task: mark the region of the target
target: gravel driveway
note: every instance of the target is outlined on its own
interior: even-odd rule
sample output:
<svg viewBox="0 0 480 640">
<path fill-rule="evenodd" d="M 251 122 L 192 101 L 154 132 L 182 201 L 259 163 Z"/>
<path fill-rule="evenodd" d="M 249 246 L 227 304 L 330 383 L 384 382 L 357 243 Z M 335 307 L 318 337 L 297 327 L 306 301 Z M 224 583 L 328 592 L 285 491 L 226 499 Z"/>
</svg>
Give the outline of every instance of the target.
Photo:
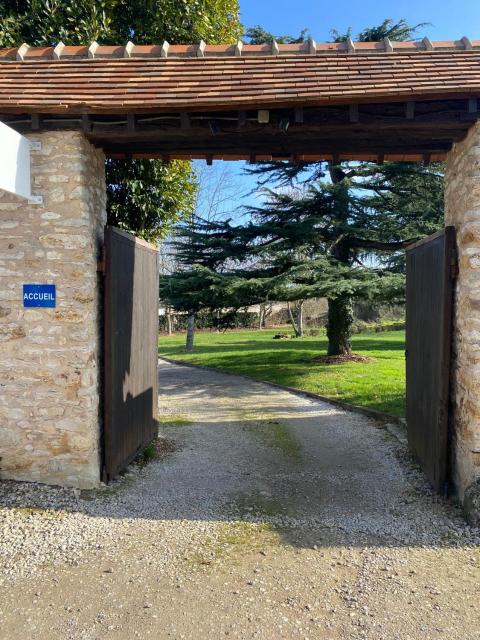
<svg viewBox="0 0 480 640">
<path fill-rule="evenodd" d="M 455 507 L 431 495 L 409 457 L 404 445 L 378 424 L 362 416 L 234 376 L 160 362 L 160 388 L 161 434 L 175 443 L 175 450 L 141 468 L 133 466 L 121 480 L 102 490 L 84 493 L 26 483 L 0 482 L 0 638 L 7 640 L 99 640 L 140 638 L 206 640 L 221 638 L 414 640 L 421 639 L 473 640 L 480 638 L 480 531 L 468 527 Z"/>
</svg>

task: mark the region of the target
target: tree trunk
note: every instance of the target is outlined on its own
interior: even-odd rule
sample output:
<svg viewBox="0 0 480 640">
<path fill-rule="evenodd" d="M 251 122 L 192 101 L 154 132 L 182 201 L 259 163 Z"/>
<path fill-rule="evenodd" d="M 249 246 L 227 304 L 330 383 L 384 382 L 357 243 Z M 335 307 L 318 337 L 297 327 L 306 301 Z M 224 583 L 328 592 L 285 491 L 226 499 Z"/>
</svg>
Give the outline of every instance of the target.
<svg viewBox="0 0 480 640">
<path fill-rule="evenodd" d="M 328 355 L 351 355 L 351 340 L 350 342 L 353 319 L 353 306 L 351 296 L 344 294 L 333 299 L 328 299 L 328 317 L 326 330 L 328 339 Z"/>
<path fill-rule="evenodd" d="M 297 311 L 297 320 L 296 320 L 289 302 L 287 302 L 287 306 L 290 320 L 292 327 L 294 331 L 295 337 L 301 337 L 299 327 L 298 323 L 297 325 L 298 319 L 298 308 Z"/>
<path fill-rule="evenodd" d="M 166 309 L 167 330 L 169 336 L 173 335 L 172 334 L 172 318 L 171 314 L 170 309 L 168 306 Z"/>
<path fill-rule="evenodd" d="M 191 312 L 188 316 L 187 324 L 186 347 L 186 352 L 192 352 L 194 347 L 194 342 L 195 320 L 195 314 Z"/>
<path fill-rule="evenodd" d="M 258 329 L 261 330 L 264 328 L 264 318 L 265 310 L 265 306 L 263 303 L 259 305 L 259 314 Z"/>
<path fill-rule="evenodd" d="M 304 301 L 302 300 L 297 302 L 297 337 L 304 337 L 303 318 L 303 311 Z"/>
<path fill-rule="evenodd" d="M 304 301 L 302 300 L 295 303 L 295 316 L 293 313 L 289 302 L 287 302 L 287 306 L 289 314 L 291 324 L 295 334 L 295 337 L 304 337 L 303 322 L 303 307 Z"/>
</svg>

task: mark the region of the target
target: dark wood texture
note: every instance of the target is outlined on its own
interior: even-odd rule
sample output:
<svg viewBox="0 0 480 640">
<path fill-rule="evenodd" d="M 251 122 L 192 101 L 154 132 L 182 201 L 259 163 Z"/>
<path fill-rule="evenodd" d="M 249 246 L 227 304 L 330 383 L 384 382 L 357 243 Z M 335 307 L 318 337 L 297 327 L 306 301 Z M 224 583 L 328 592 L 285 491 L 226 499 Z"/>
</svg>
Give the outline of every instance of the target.
<svg viewBox="0 0 480 640">
<path fill-rule="evenodd" d="M 153 439 L 157 430 L 157 398 L 158 394 L 157 371 L 158 302 L 158 253 L 156 248 L 126 233 L 112 227 L 105 227 L 105 281 L 104 320 L 105 324 L 104 343 L 104 451 L 103 480 L 108 482 L 122 471 L 140 449 Z"/>
<path fill-rule="evenodd" d="M 428 158 L 432 161 L 443 160 L 452 144 L 463 139 L 472 125 L 480 116 L 480 112 L 472 110 L 472 101 L 467 99 L 427 100 L 415 103 L 408 111 L 406 102 L 295 108 L 277 108 L 269 110 L 269 123 L 258 124 L 258 110 L 198 111 L 142 114 L 76 115 L 42 114 L 41 130 L 82 129 L 92 143 L 104 149 L 108 157 L 116 158 L 134 157 L 236 159 L 249 159 L 253 153 L 260 160 L 285 159 L 301 161 L 341 159 L 418 161 Z M 38 114 L 11 115 L 0 113 L 0 119 L 22 133 L 31 132 L 38 123 Z M 285 130 L 286 121 L 290 126 Z"/>
<path fill-rule="evenodd" d="M 436 492 L 445 492 L 449 477 L 449 447 L 450 379 L 453 305 L 453 287 L 455 271 L 455 233 L 453 227 L 449 227 L 407 249 L 406 357 L 407 399 L 407 421 L 409 446 Z"/>
</svg>

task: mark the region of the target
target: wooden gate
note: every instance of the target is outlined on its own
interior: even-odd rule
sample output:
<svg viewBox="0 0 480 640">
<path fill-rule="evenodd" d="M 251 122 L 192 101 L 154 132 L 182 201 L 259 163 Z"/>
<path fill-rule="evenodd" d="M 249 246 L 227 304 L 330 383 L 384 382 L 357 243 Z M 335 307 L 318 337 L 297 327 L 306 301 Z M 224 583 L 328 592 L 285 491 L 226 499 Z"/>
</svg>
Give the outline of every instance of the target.
<svg viewBox="0 0 480 640">
<path fill-rule="evenodd" d="M 436 492 L 446 493 L 449 479 L 450 368 L 451 354 L 454 279 L 456 271 L 455 232 L 453 226 L 447 228 L 409 247 L 406 252 L 407 266 L 406 340 L 407 418 L 409 447 L 419 462 Z"/>
<path fill-rule="evenodd" d="M 112 227 L 106 227 L 104 261 L 104 396 L 103 479 L 106 483 L 116 476 L 133 458 L 139 450 L 154 438 L 157 428 L 157 363 L 158 311 L 158 253 L 155 247 L 129 234 Z"/>
</svg>

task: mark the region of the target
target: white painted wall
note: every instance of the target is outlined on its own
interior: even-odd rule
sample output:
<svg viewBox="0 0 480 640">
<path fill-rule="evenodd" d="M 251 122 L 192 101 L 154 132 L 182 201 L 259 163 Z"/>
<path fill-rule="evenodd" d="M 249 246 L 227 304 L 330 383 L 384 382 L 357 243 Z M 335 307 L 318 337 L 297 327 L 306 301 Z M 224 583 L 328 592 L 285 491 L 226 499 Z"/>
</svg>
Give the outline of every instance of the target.
<svg viewBox="0 0 480 640">
<path fill-rule="evenodd" d="M 29 140 L 0 121 L 0 189 L 29 199 L 31 195 L 30 160 L 30 145 Z"/>
</svg>

